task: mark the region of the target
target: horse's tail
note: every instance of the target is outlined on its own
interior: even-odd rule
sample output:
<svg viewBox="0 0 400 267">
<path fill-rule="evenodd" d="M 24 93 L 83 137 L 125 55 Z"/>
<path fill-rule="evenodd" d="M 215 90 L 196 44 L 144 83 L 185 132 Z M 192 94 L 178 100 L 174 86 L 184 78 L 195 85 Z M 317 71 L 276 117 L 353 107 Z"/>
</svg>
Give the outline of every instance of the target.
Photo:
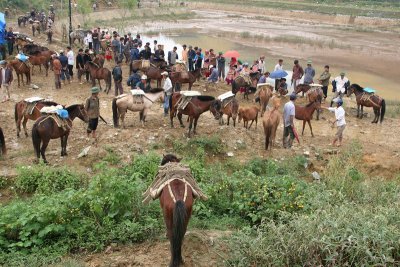
<svg viewBox="0 0 400 267">
<path fill-rule="evenodd" d="M 17 123 L 18 119 L 18 103 L 16 103 L 15 106 L 14 114 L 15 118 L 15 123 Z"/>
<path fill-rule="evenodd" d="M 178 200 L 175 204 L 174 210 L 173 213 L 173 218 L 172 241 L 171 251 L 172 255 L 172 265 L 170 266 L 179 266 L 181 262 L 181 249 L 185 232 L 185 223 L 187 215 L 185 204 L 182 200 Z"/>
<path fill-rule="evenodd" d="M 114 127 L 118 127 L 118 119 L 119 121 L 117 102 L 116 104 L 117 98 L 114 98 L 112 102 L 113 119 Z"/>
<path fill-rule="evenodd" d="M 107 95 L 111 89 L 112 83 L 112 75 L 110 71 L 108 71 L 107 80 Z"/>
<path fill-rule="evenodd" d="M 172 101 L 173 95 L 171 95 L 169 99 L 169 106 L 170 114 L 172 114 L 173 110 Z"/>
<path fill-rule="evenodd" d="M 232 92 L 235 96 L 237 92 L 236 83 L 234 79 L 231 83 L 232 88 Z"/>
<path fill-rule="evenodd" d="M 2 130 L 0 127 L 0 143 L 3 156 L 4 155 L 6 154 L 6 147 L 4 135 Z"/>
<path fill-rule="evenodd" d="M 36 156 L 37 155 L 39 155 L 40 151 L 40 146 L 41 140 L 38 129 L 38 125 L 35 123 L 32 128 L 31 137 L 32 135 L 32 141 Z"/>
<path fill-rule="evenodd" d="M 386 109 L 386 104 L 384 99 L 382 99 L 381 106 L 381 116 L 380 120 L 381 124 L 383 122 Z"/>
<path fill-rule="evenodd" d="M 272 131 L 272 125 L 263 126 L 266 128 L 264 128 L 265 136 L 265 150 L 268 150 L 269 145 Z M 267 119 L 270 120 L 270 118 Z"/>
</svg>

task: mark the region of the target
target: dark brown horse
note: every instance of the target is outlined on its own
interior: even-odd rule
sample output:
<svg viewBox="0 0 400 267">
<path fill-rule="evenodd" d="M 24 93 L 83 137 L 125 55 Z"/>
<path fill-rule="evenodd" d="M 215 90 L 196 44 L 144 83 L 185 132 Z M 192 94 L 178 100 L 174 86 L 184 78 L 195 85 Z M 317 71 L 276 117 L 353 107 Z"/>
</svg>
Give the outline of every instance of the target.
<svg viewBox="0 0 400 267">
<path fill-rule="evenodd" d="M 50 115 L 46 115 L 42 116 L 37 120 L 33 126 L 32 131 L 32 139 L 35 152 L 38 160 L 40 160 L 40 154 L 44 162 L 47 163 L 45 152 L 48 145 L 50 139 L 54 139 L 61 138 L 61 156 L 67 156 L 67 149 L 66 151 L 68 137 L 72 126 L 72 121 L 77 117 L 83 121 L 88 122 L 88 117 L 83 104 L 78 104 L 76 105 L 72 105 L 66 108 L 69 114 L 68 125 L 66 129 L 59 127 L 54 119 Z"/>
<path fill-rule="evenodd" d="M 165 224 L 167 229 L 167 236 L 170 242 L 171 256 L 170 267 L 178 267 L 182 265 L 183 261 L 181 251 L 183 241 L 192 212 L 192 208 L 194 200 L 193 192 L 190 186 L 187 186 L 185 182 L 179 179 L 174 179 L 165 186 L 160 196 L 160 205 L 163 212 Z M 175 155 L 169 154 L 163 157 L 161 164 L 162 166 L 170 162 L 179 162 L 180 160 Z"/>
<path fill-rule="evenodd" d="M 40 24 L 40 22 L 39 21 L 36 21 L 32 22 L 32 33 L 34 37 L 35 35 L 35 33 L 38 32 L 40 34 L 41 29 Z"/>
<path fill-rule="evenodd" d="M 311 89 L 311 86 L 307 84 L 300 84 L 296 86 L 296 88 L 295 93 L 297 94 L 301 92 L 302 92 L 302 96 L 304 97 L 304 95 L 307 91 Z"/>
<path fill-rule="evenodd" d="M 181 99 L 182 95 L 179 93 L 174 93 L 171 97 L 169 102 L 171 127 L 173 127 L 173 118 L 177 115 L 181 127 L 184 128 L 182 120 L 182 115 L 189 115 L 189 124 L 188 137 L 192 136 L 191 135 L 192 124 L 193 126 L 193 134 L 196 134 L 196 128 L 198 120 L 201 114 L 209 110 L 213 113 L 215 119 L 219 120 L 219 113 L 214 111 L 214 112 L 210 110 L 211 105 L 215 102 L 215 98 L 211 96 L 194 96 L 186 106 L 183 110 L 178 109 L 177 103 Z"/>
<path fill-rule="evenodd" d="M 239 76 L 235 78 L 232 82 L 232 93 L 236 95 L 240 90 L 242 88 L 244 89 L 244 93 L 243 98 L 249 100 L 248 95 L 256 92 L 256 86 L 258 81 L 261 76 L 262 75 L 258 72 L 254 73 L 250 73 L 250 85 L 249 83 L 243 76 Z"/>
<path fill-rule="evenodd" d="M 315 110 L 320 109 L 321 103 L 317 101 L 309 103 L 305 106 L 299 106 L 295 105 L 295 118 L 303 121 L 302 135 L 304 134 L 305 124 L 307 122 L 310 128 L 312 137 L 314 137 L 314 135 L 312 129 L 311 123 L 310 121 L 312 120 L 313 114 Z"/>
<path fill-rule="evenodd" d="M 349 88 L 347 92 L 347 94 L 348 98 L 353 92 L 356 96 L 357 106 L 357 118 L 363 118 L 363 108 L 364 106 L 373 108 L 375 116 L 373 121 L 371 122 L 374 123 L 378 123 L 380 117 L 380 123 L 382 123 L 385 114 L 386 106 L 385 100 L 377 95 L 373 94 L 372 95 L 364 91 L 364 88 L 363 88 L 357 84 L 352 84 Z M 360 112 L 360 105 L 361 107 L 361 115 Z"/>
<path fill-rule="evenodd" d="M 25 110 L 28 104 L 26 101 L 23 100 L 18 102 L 15 105 L 15 119 L 17 130 L 17 137 L 21 136 L 20 135 L 21 129 L 21 121 L 23 120 L 22 124 L 24 129 L 25 135 L 27 138 L 28 136 L 26 125 L 28 119 L 33 120 L 37 120 L 41 115 L 40 111 L 42 107 L 49 106 L 57 106 L 58 104 L 54 102 L 50 101 L 41 101 L 37 102 L 37 103 L 31 114 L 27 114 L 26 115 Z"/>
<path fill-rule="evenodd" d="M 100 54 L 95 55 L 97 56 L 92 57 L 92 61 L 100 67 L 102 68 L 104 67 L 105 59 L 104 55 Z"/>
<path fill-rule="evenodd" d="M 147 69 L 147 71 L 145 73 L 150 81 L 149 81 L 150 83 L 151 79 L 155 79 L 157 82 L 157 86 L 158 88 L 161 87 L 161 82 L 162 78 L 163 78 L 161 74 L 163 71 L 163 70 L 159 68 L 152 65 Z"/>
<path fill-rule="evenodd" d="M 233 98 L 226 104 L 224 106 L 221 100 L 216 100 L 212 106 L 211 104 L 210 110 L 214 115 L 217 111 L 219 114 L 219 118 L 220 116 L 219 123 L 220 125 L 224 125 L 223 114 L 227 115 L 227 125 L 229 125 L 230 119 L 231 118 L 232 118 L 234 128 L 236 125 L 236 119 L 238 115 L 239 105 L 239 104 L 236 98 Z"/>
<path fill-rule="evenodd" d="M 5 140 L 2 128 L 0 126 L 0 149 L 1 147 L 0 151 L 0 155 L 6 155 L 7 151 L 6 147 Z"/>
<path fill-rule="evenodd" d="M 140 70 L 143 72 L 148 71 L 146 70 L 150 67 L 143 67 L 142 62 L 142 60 L 134 60 L 130 62 L 129 67 L 129 73 L 132 73 L 132 71 L 136 71 Z M 152 61 L 150 62 L 154 67 L 164 70 L 166 69 L 168 65 L 166 61 Z"/>
<path fill-rule="evenodd" d="M 29 56 L 29 61 L 32 65 L 31 70 L 32 77 L 34 72 L 33 70 L 34 66 L 39 66 L 40 74 L 42 70 L 41 67 L 43 65 L 45 69 L 46 78 L 48 75 L 49 63 L 49 59 L 45 56 L 40 55 L 40 53 L 37 54 L 39 55 L 33 55 Z"/>
<path fill-rule="evenodd" d="M 303 92 L 303 97 L 305 92 L 307 97 L 308 103 L 316 102 L 316 101 L 320 103 L 321 105 L 323 98 L 324 100 L 324 95 L 322 89 L 317 87 L 318 88 L 313 87 L 312 89 L 310 85 L 303 84 L 297 85 L 295 93 L 297 94 L 301 92 Z M 317 109 L 317 120 L 319 120 L 320 113 L 320 109 Z"/>
<path fill-rule="evenodd" d="M 23 77 L 24 73 L 26 77 L 26 83 L 29 85 L 31 81 L 31 71 L 27 64 L 17 59 L 13 60 L 12 60 L 8 63 L 10 67 L 12 67 L 15 71 L 17 75 L 18 81 L 18 87 L 20 87 L 20 79 L 22 80 L 22 84 L 25 85 Z"/>
<path fill-rule="evenodd" d="M 111 88 L 111 71 L 106 68 L 99 67 L 97 64 L 91 61 L 87 61 L 85 65 L 85 70 L 88 70 L 90 73 L 92 81 L 92 86 L 95 86 L 96 82 L 96 78 L 97 79 L 99 84 L 100 90 L 102 90 L 100 80 L 102 80 L 103 79 L 106 83 L 106 87 L 104 91 L 108 94 Z"/>
<path fill-rule="evenodd" d="M 174 88 L 176 84 L 180 84 L 187 83 L 189 84 L 189 86 L 188 90 L 191 90 L 193 83 L 197 80 L 203 76 L 202 69 L 198 68 L 198 69 L 191 71 L 188 72 L 186 76 L 180 72 L 171 72 L 170 74 L 170 78 L 173 86 Z"/>
</svg>

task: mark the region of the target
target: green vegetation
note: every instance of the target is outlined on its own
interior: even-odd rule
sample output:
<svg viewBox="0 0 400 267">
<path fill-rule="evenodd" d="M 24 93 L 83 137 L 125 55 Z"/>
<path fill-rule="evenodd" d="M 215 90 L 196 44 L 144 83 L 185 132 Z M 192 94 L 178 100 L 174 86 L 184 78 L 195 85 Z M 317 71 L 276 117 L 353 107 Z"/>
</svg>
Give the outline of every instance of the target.
<svg viewBox="0 0 400 267">
<path fill-rule="evenodd" d="M 396 100 L 386 100 L 386 113 L 388 117 L 395 118 L 399 117 L 400 113 L 400 101 Z"/>
<path fill-rule="evenodd" d="M 304 156 L 292 157 L 279 161 L 255 158 L 243 163 L 232 158 L 225 160 L 225 145 L 218 136 L 191 138 L 188 142 L 167 139 L 173 149 L 191 169 L 200 186 L 208 197 L 208 201 L 195 203 L 190 227 L 212 229 L 233 230 L 234 234 L 224 239 L 231 252 L 225 262 L 229 266 L 261 266 L 267 264 L 273 266 L 333 265 L 344 266 L 356 263 L 362 265 L 393 265 L 400 260 L 400 239 L 398 207 L 400 203 L 400 193 L 399 180 L 383 181 L 372 179 L 360 171 L 362 147 L 357 143 L 328 161 L 320 183 L 309 183 L 303 179 L 311 174 L 304 167 L 307 160 Z M 13 200 L 0 208 L 0 265 L 11 266 L 38 266 L 59 262 L 63 256 L 69 253 L 100 251 L 111 243 L 121 244 L 139 242 L 160 236 L 164 228 L 161 212 L 157 200 L 145 207 L 141 202 L 142 194 L 154 178 L 161 157 L 153 152 L 134 156 L 131 163 L 120 163 L 118 153 L 107 147 L 108 155 L 94 165 L 95 175 L 88 180 L 85 175 L 72 172 L 64 168 L 54 168 L 42 165 L 18 168 L 18 175 L 14 182 L 17 190 L 32 194 L 28 198 Z"/>
</svg>

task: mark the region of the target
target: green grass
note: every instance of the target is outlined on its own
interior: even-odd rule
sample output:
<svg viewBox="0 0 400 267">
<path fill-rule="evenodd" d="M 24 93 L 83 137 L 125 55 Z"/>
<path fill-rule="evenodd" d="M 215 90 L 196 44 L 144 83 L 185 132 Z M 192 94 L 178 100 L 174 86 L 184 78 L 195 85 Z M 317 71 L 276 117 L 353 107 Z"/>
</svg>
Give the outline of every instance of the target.
<svg viewBox="0 0 400 267">
<path fill-rule="evenodd" d="M 392 118 L 399 118 L 400 116 L 400 101 L 396 100 L 386 100 L 386 116 Z"/>
</svg>

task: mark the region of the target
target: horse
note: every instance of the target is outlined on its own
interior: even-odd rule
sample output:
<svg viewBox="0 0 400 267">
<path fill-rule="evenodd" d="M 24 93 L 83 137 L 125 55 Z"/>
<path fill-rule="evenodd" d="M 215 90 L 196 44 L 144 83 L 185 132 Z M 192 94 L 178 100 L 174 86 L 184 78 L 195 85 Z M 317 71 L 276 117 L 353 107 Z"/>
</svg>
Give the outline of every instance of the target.
<svg viewBox="0 0 400 267">
<path fill-rule="evenodd" d="M 32 114 L 27 114 L 26 115 L 25 110 L 27 106 L 28 105 L 26 101 L 23 100 L 18 102 L 15 105 L 15 110 L 14 114 L 17 130 L 17 137 L 20 137 L 21 127 L 21 121 L 24 129 L 25 135 L 27 138 L 28 136 L 26 125 L 28 119 L 33 120 L 34 120 L 38 119 L 41 115 L 40 111 L 42 107 L 49 106 L 56 106 L 59 104 L 51 101 L 41 101 L 37 102 L 35 107 L 32 112 Z"/>
<path fill-rule="evenodd" d="M 304 94 L 308 92 L 307 91 L 311 89 L 311 86 L 307 84 L 300 84 L 296 86 L 296 88 L 295 93 L 297 94 L 301 92 L 302 92 L 302 96 L 304 97 Z"/>
<path fill-rule="evenodd" d="M 47 36 L 47 40 L 49 44 L 52 43 L 53 30 L 50 28 L 49 29 L 48 28 L 46 32 Z"/>
<path fill-rule="evenodd" d="M 192 212 L 192 208 L 194 201 L 194 195 L 191 187 L 177 177 L 178 178 L 168 182 L 163 189 L 159 199 L 160 199 L 160 205 L 164 216 L 164 220 L 167 230 L 167 236 L 170 242 L 171 256 L 170 267 L 179 267 L 183 262 L 181 251 L 183 241 Z M 161 164 L 162 166 L 170 162 L 181 162 L 175 155 L 168 154 L 163 157 Z"/>
<path fill-rule="evenodd" d="M 157 87 L 159 87 L 161 86 L 161 82 L 162 78 L 163 78 L 161 74 L 164 71 L 156 67 L 151 65 L 147 70 L 145 73 L 147 77 L 149 80 L 154 79 L 158 80 L 157 81 Z"/>
<path fill-rule="evenodd" d="M 140 70 L 144 72 L 148 70 L 147 69 L 150 67 L 146 67 L 142 66 L 142 60 L 134 60 L 130 62 L 129 67 L 129 73 L 133 73 L 131 72 Z M 168 65 L 166 61 L 151 61 L 151 65 L 153 65 L 153 66 L 164 70 L 166 69 Z"/>
<path fill-rule="evenodd" d="M 48 76 L 49 62 L 48 58 L 45 56 L 40 55 L 40 52 L 39 55 L 33 55 L 29 56 L 29 59 L 28 59 L 32 66 L 31 69 L 31 73 L 33 77 L 33 70 L 34 66 L 39 66 L 40 72 L 40 74 L 42 70 L 41 67 L 43 65 L 45 69 L 46 73 L 46 77 Z"/>
<path fill-rule="evenodd" d="M 301 84 L 297 86 L 296 89 L 295 93 L 297 94 L 301 92 L 303 92 L 303 97 L 305 92 L 306 94 L 306 96 L 308 100 L 308 103 L 311 103 L 316 101 L 320 103 L 322 103 L 324 96 L 322 89 L 318 88 L 311 88 L 311 86 L 306 84 Z M 320 109 L 317 109 L 317 120 L 319 120 L 320 113 Z"/>
<path fill-rule="evenodd" d="M 104 80 L 106 84 L 106 87 L 104 91 L 108 94 L 111 88 L 111 84 L 112 78 L 111 71 L 106 68 L 103 68 L 99 66 L 95 63 L 91 61 L 87 61 L 85 65 L 85 70 L 90 72 L 91 77 L 92 81 L 92 86 L 95 86 L 96 82 L 96 78 L 97 79 L 99 84 L 100 90 L 102 90 L 100 80 Z"/>
<path fill-rule="evenodd" d="M 254 93 L 255 93 L 257 83 L 261 75 L 258 71 L 257 73 L 250 73 L 250 75 L 249 75 L 251 83 L 249 84 L 243 76 L 237 76 L 232 82 L 232 93 L 236 95 L 240 90 L 242 88 L 244 88 L 244 93 L 243 98 L 249 100 L 248 95 Z"/>
<path fill-rule="evenodd" d="M 175 127 L 173 126 L 173 118 L 177 115 L 181 127 L 184 128 L 182 120 L 182 115 L 189 115 L 189 122 L 188 137 L 191 138 L 191 130 L 193 125 L 193 134 L 196 134 L 196 128 L 198 120 L 201 114 L 209 110 L 210 110 L 216 120 L 219 120 L 219 113 L 214 110 L 210 109 L 211 105 L 216 101 L 214 97 L 210 96 L 196 96 L 192 97 L 190 101 L 184 109 L 178 109 L 177 105 L 182 96 L 178 91 L 172 94 L 169 102 L 170 114 L 170 118 L 171 128 Z"/>
<path fill-rule="evenodd" d="M 310 121 L 312 120 L 313 114 L 315 110 L 320 109 L 321 103 L 317 101 L 316 101 L 309 103 L 305 106 L 304 107 L 295 105 L 295 118 L 303 121 L 302 135 L 304 134 L 305 124 L 307 122 L 310 128 L 312 137 L 314 137 L 314 135 L 312 129 L 311 123 Z"/>
<path fill-rule="evenodd" d="M 0 146 L 1 150 L 0 151 L 0 155 L 6 155 L 7 151 L 6 147 L 5 140 L 2 128 L 0 126 Z"/>
<path fill-rule="evenodd" d="M 380 123 L 383 123 L 386 107 L 385 99 L 382 98 L 377 95 L 373 94 L 372 95 L 365 92 L 363 88 L 357 84 L 352 84 L 347 91 L 347 96 L 350 97 L 352 93 L 354 93 L 356 97 L 357 107 L 357 118 L 363 119 L 363 107 L 372 107 L 374 111 L 375 116 L 373 121 L 371 122 L 374 123 L 378 123 L 380 117 Z M 361 107 L 361 116 L 360 113 L 360 105 Z"/>
<path fill-rule="evenodd" d="M 23 76 L 25 73 L 27 85 L 28 84 L 30 84 L 31 80 L 31 76 L 30 69 L 27 65 L 26 63 L 22 62 L 17 59 L 9 61 L 9 66 L 13 68 L 15 71 L 17 75 L 18 81 L 18 87 L 20 87 L 20 78 L 21 76 L 22 84 L 25 85 L 24 81 Z"/>
<path fill-rule="evenodd" d="M 54 119 L 49 115 L 44 115 L 39 118 L 34 124 L 32 130 L 32 140 L 34 149 L 38 160 L 40 160 L 40 154 L 44 162 L 48 163 L 46 159 L 45 152 L 48 145 L 50 139 L 54 139 L 61 138 L 61 156 L 66 156 L 67 152 L 66 150 L 68 137 L 69 135 L 73 120 L 77 117 L 86 123 L 88 120 L 88 116 L 86 112 L 83 104 L 76 104 L 68 107 L 65 109 L 68 111 L 69 117 L 67 120 L 68 127 L 65 130 L 63 127 L 59 127 Z"/>
<path fill-rule="evenodd" d="M 215 110 L 211 112 L 213 113 L 218 112 L 220 115 L 219 123 L 220 125 L 224 125 L 223 114 L 227 115 L 227 125 L 229 125 L 230 119 L 231 118 L 232 118 L 234 128 L 236 125 L 236 120 L 238 113 L 239 108 L 239 104 L 236 98 L 234 96 L 228 103 L 223 106 L 223 104 L 221 100 L 216 100 L 214 104 L 210 107 L 210 110 Z"/>
<path fill-rule="evenodd" d="M 271 97 L 272 97 L 273 92 L 273 88 L 271 85 L 268 85 L 264 86 L 260 89 L 259 94 L 261 110 L 261 116 L 263 116 L 266 110 L 266 108 Z"/>
<path fill-rule="evenodd" d="M 246 129 L 250 129 L 254 121 L 256 122 L 255 127 L 257 127 L 258 117 L 259 108 L 255 106 L 250 107 L 245 108 L 243 107 L 239 108 L 238 117 L 238 123 L 240 123 L 243 118 L 244 126 Z M 248 124 L 248 123 L 251 119 L 251 123 L 249 127 Z"/>
<path fill-rule="evenodd" d="M 81 30 L 74 30 L 76 31 L 72 31 L 69 35 L 69 36 L 71 39 L 71 43 L 74 44 L 76 39 L 77 41 L 78 39 L 78 43 L 81 44 L 82 44 L 84 39 L 88 32 L 89 31 Z"/>
<path fill-rule="evenodd" d="M 203 76 L 202 70 L 199 67 L 198 69 L 191 71 L 188 72 L 186 77 L 182 77 L 182 72 L 172 72 L 170 73 L 170 77 L 173 87 L 178 83 L 178 84 L 189 83 L 189 87 L 188 90 L 191 90 L 192 86 L 195 81 Z"/>
<path fill-rule="evenodd" d="M 144 125 L 148 111 L 152 105 L 156 100 L 161 98 L 162 101 L 164 101 L 164 90 L 161 88 L 155 88 L 151 89 L 149 93 L 145 93 L 143 97 L 143 102 L 139 103 L 135 103 L 135 97 L 129 94 L 125 95 L 121 97 L 117 97 L 113 99 L 112 104 L 113 117 L 114 127 L 119 127 L 119 118 L 122 122 L 123 128 L 125 128 L 124 118 L 127 111 L 128 110 L 135 112 L 139 112 L 140 118 L 143 127 Z"/>
<path fill-rule="evenodd" d="M 33 21 L 32 24 L 32 32 L 33 36 L 35 36 L 35 32 L 38 32 L 40 34 L 41 31 L 40 22 L 36 21 Z"/>
<path fill-rule="evenodd" d="M 97 54 L 96 56 L 92 57 L 93 64 L 94 63 L 98 65 L 98 66 L 102 68 L 104 67 L 105 59 L 103 55 L 101 54 Z"/>
<path fill-rule="evenodd" d="M 26 24 L 27 20 L 28 22 L 28 18 L 26 16 L 22 15 L 20 16 L 19 16 L 17 20 L 18 22 L 18 27 L 21 27 L 22 24 L 25 28 Z"/>
<path fill-rule="evenodd" d="M 46 47 L 45 47 L 35 44 L 32 42 L 23 46 L 23 49 L 22 49 L 24 53 L 30 55 L 35 54 L 39 52 L 47 51 L 51 51 Z M 51 52 L 55 53 L 54 51 Z"/>
<path fill-rule="evenodd" d="M 276 132 L 280 122 L 280 119 L 281 115 L 279 111 L 280 103 L 280 99 L 278 98 L 274 98 L 273 101 L 274 107 L 273 109 L 266 112 L 263 116 L 263 125 L 265 137 L 265 150 L 268 150 L 269 145 L 270 145 L 271 150 L 274 143 L 276 135 Z"/>
<path fill-rule="evenodd" d="M 20 36 L 16 36 L 18 37 L 15 40 L 15 45 L 17 49 L 18 52 L 25 46 L 29 44 L 33 44 L 33 43 L 29 38 Z"/>
</svg>

